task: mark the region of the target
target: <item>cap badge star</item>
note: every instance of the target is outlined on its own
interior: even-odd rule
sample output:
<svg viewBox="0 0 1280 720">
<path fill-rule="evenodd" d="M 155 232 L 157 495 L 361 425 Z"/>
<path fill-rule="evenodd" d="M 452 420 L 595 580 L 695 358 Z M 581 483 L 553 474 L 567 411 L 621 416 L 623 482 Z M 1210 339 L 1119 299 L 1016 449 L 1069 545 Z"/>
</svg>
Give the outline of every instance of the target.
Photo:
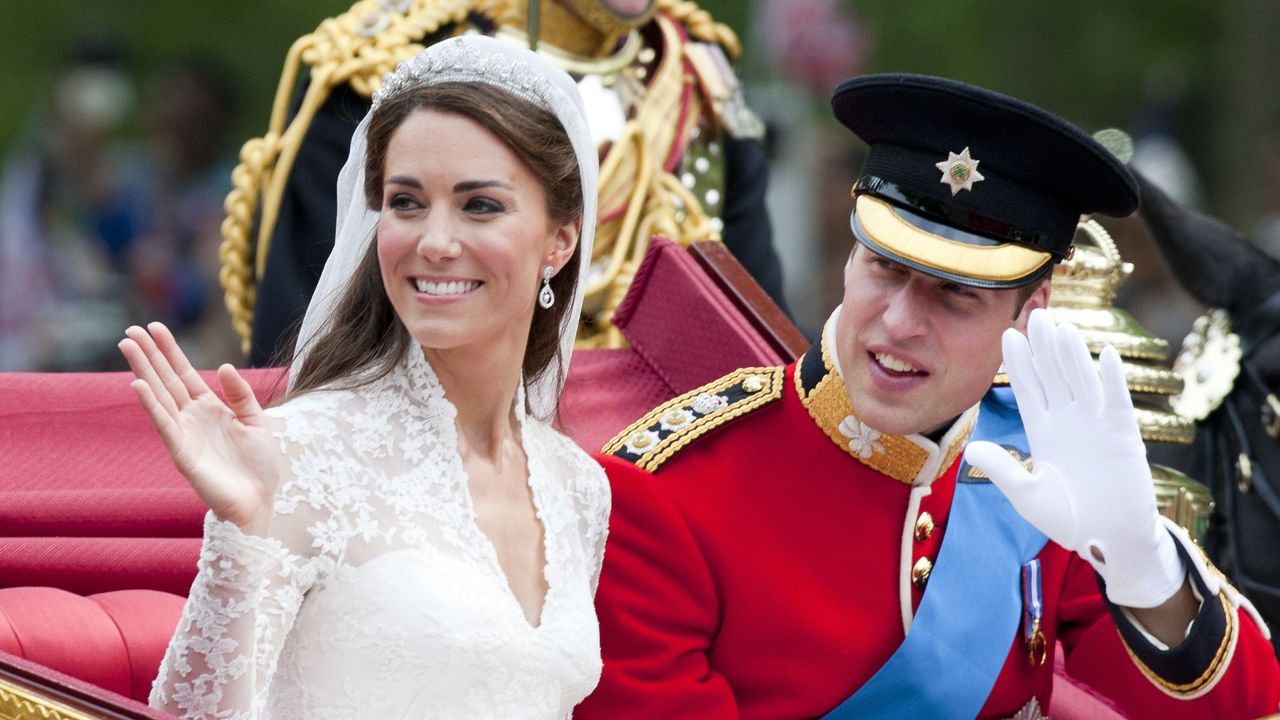
<svg viewBox="0 0 1280 720">
<path fill-rule="evenodd" d="M 943 173 L 940 182 L 949 185 L 953 196 L 962 190 L 972 190 L 974 184 L 985 179 L 977 169 L 979 161 L 971 157 L 969 147 L 965 147 L 960 153 L 948 152 L 948 159 L 934 164 Z"/>
</svg>

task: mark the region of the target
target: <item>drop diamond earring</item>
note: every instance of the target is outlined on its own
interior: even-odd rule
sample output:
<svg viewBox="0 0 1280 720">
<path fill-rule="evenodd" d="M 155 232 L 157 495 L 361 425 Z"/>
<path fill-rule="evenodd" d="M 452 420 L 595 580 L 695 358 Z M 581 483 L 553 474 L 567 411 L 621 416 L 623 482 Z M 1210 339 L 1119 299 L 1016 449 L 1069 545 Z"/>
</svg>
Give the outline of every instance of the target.
<svg viewBox="0 0 1280 720">
<path fill-rule="evenodd" d="M 542 286 L 538 295 L 538 303 L 544 309 L 550 309 L 553 305 L 555 301 L 555 296 L 550 286 L 550 281 L 553 271 L 553 267 L 549 265 L 544 267 L 542 275 Z"/>
</svg>

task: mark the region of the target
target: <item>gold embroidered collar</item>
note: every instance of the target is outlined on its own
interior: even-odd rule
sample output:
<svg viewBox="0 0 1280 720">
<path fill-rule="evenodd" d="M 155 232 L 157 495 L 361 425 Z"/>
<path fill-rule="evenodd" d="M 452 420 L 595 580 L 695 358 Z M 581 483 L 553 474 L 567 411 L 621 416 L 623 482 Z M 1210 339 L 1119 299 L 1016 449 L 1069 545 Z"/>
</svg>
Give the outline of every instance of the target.
<svg viewBox="0 0 1280 720">
<path fill-rule="evenodd" d="M 838 307 L 824 327 L 822 339 L 797 362 L 794 375 L 796 389 L 802 403 L 818 427 L 842 450 L 858 461 L 905 484 L 928 486 L 946 471 L 960 454 L 968 438 L 977 415 L 977 405 L 962 413 L 938 444 L 918 433 L 904 436 L 881 433 L 860 420 L 855 413 L 839 370 L 832 337 L 840 311 Z"/>
</svg>

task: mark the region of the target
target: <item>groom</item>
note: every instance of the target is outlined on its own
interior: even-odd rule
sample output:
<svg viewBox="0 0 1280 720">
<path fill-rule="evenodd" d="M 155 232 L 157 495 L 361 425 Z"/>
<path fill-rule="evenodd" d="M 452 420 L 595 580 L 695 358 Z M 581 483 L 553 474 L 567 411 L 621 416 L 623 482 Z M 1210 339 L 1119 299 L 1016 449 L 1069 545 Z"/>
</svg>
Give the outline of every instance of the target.
<svg viewBox="0 0 1280 720">
<path fill-rule="evenodd" d="M 790 367 L 742 369 L 652 410 L 603 449 L 615 504 L 597 601 L 605 663 L 600 686 L 575 713 L 578 718 L 1039 717 L 1049 706 L 1054 654 L 1061 641 L 1070 674 L 1142 717 L 1252 717 L 1275 712 L 1280 704 L 1280 671 L 1255 612 L 1176 527 L 1158 517 L 1149 473 L 1118 358 L 1111 349 L 1096 368 L 1075 329 L 1055 326 L 1046 312 L 1053 266 L 1067 256 L 1080 214 L 1128 215 L 1138 205 L 1135 183 L 1124 166 L 1075 126 L 1026 103 L 953 81 L 915 75 L 857 77 L 838 86 L 832 101 L 835 116 L 871 146 L 863 172 L 852 188 L 854 248 L 844 269 L 845 299 L 828 320 L 821 341 Z M 1014 387 L 990 388 L 1002 360 Z"/>
</svg>

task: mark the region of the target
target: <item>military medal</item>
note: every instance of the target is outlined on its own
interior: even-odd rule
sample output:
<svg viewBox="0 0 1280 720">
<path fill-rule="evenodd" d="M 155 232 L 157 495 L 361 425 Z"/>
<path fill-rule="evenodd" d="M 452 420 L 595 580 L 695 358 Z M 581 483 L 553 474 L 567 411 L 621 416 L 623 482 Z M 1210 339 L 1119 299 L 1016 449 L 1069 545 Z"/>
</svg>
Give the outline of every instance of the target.
<svg viewBox="0 0 1280 720">
<path fill-rule="evenodd" d="M 1041 622 L 1043 609 L 1042 582 L 1039 559 L 1034 559 L 1022 565 L 1021 573 L 1024 610 L 1023 625 L 1029 665 L 1040 666 L 1045 663 L 1047 656 L 1047 648 L 1046 639 L 1041 628 Z"/>
</svg>

